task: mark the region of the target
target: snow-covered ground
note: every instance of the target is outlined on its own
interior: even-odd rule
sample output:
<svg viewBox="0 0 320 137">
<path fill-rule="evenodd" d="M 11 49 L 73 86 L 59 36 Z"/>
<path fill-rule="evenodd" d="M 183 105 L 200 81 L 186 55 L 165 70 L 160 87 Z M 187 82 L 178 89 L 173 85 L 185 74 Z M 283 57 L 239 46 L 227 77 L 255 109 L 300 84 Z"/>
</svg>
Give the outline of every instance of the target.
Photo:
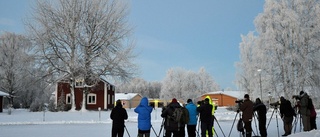
<svg viewBox="0 0 320 137">
<path fill-rule="evenodd" d="M 111 130 L 112 122 L 109 116 L 111 111 L 103 111 L 69 112 L 28 112 L 28 110 L 22 109 L 14 109 L 11 115 L 8 115 L 7 110 L 0 114 L 0 137 L 86 137 L 90 136 L 95 137 L 111 137 Z M 239 133 L 236 129 L 237 120 L 236 120 L 232 129 L 231 130 L 235 117 L 238 119 L 236 112 L 229 111 L 221 107 L 216 110 L 216 117 L 218 120 L 219 125 L 215 121 L 215 129 L 217 134 L 214 136 L 222 137 L 227 136 L 234 137 L 238 137 Z M 137 136 L 137 114 L 133 112 L 133 109 L 127 109 L 129 117 L 126 123 L 127 133 L 125 130 L 125 137 Z M 278 114 L 277 119 L 275 112 L 268 127 L 268 137 L 277 137 L 279 128 L 279 135 L 284 134 L 282 122 Z M 151 131 L 151 137 L 156 137 L 159 133 L 162 121 L 161 115 L 161 109 L 155 109 L 152 113 L 152 125 L 154 130 Z M 320 137 L 320 131 L 301 132 L 300 127 L 300 123 L 298 122 L 295 133 L 289 137 L 299 137 L 303 136 L 308 137 Z M 258 124 L 256 120 L 252 124 L 254 134 L 258 134 Z M 269 110 L 267 117 L 267 126 L 273 111 L 273 110 Z M 319 125 L 320 120 L 317 118 L 317 125 Z M 163 129 L 160 136 L 161 137 L 163 134 Z"/>
</svg>

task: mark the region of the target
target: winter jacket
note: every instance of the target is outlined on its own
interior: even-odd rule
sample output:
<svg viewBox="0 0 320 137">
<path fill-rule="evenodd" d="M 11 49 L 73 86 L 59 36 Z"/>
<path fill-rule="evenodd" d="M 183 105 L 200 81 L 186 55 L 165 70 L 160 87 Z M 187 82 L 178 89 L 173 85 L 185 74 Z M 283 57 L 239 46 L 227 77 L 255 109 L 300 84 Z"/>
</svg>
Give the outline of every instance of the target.
<svg viewBox="0 0 320 137">
<path fill-rule="evenodd" d="M 292 117 L 296 115 L 294 110 L 292 106 L 291 107 L 291 103 L 290 101 L 283 98 L 281 98 L 280 109 L 280 113 L 281 117 L 285 116 L 286 117 Z"/>
<path fill-rule="evenodd" d="M 118 128 L 122 128 L 126 125 L 124 125 L 124 120 L 128 119 L 127 111 L 123 108 L 122 109 L 122 105 L 121 103 L 117 103 L 116 107 L 112 109 L 110 116 L 111 119 L 113 120 L 112 125 L 113 127 Z"/>
<path fill-rule="evenodd" d="M 145 97 L 143 97 L 140 102 L 140 103 L 134 110 L 134 112 L 138 113 L 138 129 L 143 130 L 150 130 L 151 126 L 151 113 L 153 108 L 150 105 L 149 107 L 148 99 Z"/>
<path fill-rule="evenodd" d="M 212 117 L 213 119 L 212 112 L 213 106 L 211 104 L 205 103 L 201 105 L 197 108 L 197 110 L 200 114 L 200 120 L 203 124 L 204 123 L 212 122 Z"/>
<path fill-rule="evenodd" d="M 242 114 L 242 118 L 243 122 L 247 122 L 252 121 L 253 109 L 253 102 L 251 100 L 247 99 L 245 99 L 243 103 L 241 105 L 239 109 L 243 112 Z"/>
<path fill-rule="evenodd" d="M 186 124 L 191 125 L 196 125 L 197 123 L 197 116 L 198 114 L 197 107 L 193 102 L 189 102 L 186 106 L 185 108 L 188 110 L 189 114 L 189 122 Z"/>
<path fill-rule="evenodd" d="M 170 118 L 173 114 L 173 113 L 176 108 L 180 108 L 181 107 L 179 103 L 177 102 L 171 102 L 171 103 L 167 105 L 167 106 L 163 111 L 161 115 L 165 120 L 164 125 L 165 125 L 164 128 L 169 131 L 178 131 L 179 129 L 179 124 L 180 124 L 182 123 L 178 123 L 174 121 L 174 120 Z"/>
<path fill-rule="evenodd" d="M 308 103 L 309 95 L 308 97 L 307 93 L 303 93 L 301 96 L 300 103 L 300 109 L 299 107 L 300 113 L 301 115 L 305 115 L 310 116 L 310 110 L 306 107 L 308 107 Z"/>
<path fill-rule="evenodd" d="M 256 102 L 253 109 L 255 112 L 256 110 L 260 121 L 261 118 L 261 120 L 265 120 L 266 119 L 266 115 L 267 111 L 266 106 L 261 102 Z"/>
</svg>

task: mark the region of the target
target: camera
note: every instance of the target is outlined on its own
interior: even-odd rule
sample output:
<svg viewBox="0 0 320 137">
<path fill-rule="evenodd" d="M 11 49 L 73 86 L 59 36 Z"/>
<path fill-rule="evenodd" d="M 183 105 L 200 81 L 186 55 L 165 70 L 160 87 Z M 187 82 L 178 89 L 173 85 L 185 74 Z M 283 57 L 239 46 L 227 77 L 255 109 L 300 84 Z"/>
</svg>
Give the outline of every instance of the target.
<svg viewBox="0 0 320 137">
<path fill-rule="evenodd" d="M 238 100 L 237 100 L 234 102 L 239 104 L 243 103 L 244 100 L 242 99 Z"/>
<path fill-rule="evenodd" d="M 270 106 L 276 107 L 281 104 L 280 103 L 278 100 L 277 102 L 271 103 L 270 102 Z"/>
<path fill-rule="evenodd" d="M 293 95 L 292 98 L 298 100 L 302 99 L 301 98 L 301 96 L 299 95 Z"/>
</svg>

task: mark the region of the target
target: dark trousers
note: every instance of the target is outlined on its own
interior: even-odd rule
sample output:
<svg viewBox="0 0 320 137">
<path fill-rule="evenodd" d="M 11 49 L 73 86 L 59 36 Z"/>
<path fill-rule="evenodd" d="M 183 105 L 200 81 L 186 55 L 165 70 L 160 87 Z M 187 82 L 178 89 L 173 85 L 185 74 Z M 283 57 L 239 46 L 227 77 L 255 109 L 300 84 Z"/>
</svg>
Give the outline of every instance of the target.
<svg viewBox="0 0 320 137">
<path fill-rule="evenodd" d="M 213 130 L 212 127 L 213 129 L 212 121 L 206 122 L 201 121 L 201 137 L 206 137 L 206 131 L 208 131 L 208 137 L 213 137 L 213 133 L 212 130 Z"/>
<path fill-rule="evenodd" d="M 259 116 L 259 129 L 261 137 L 267 137 L 266 124 L 266 117 L 265 116 L 263 117 L 264 116 Z"/>
<path fill-rule="evenodd" d="M 112 130 L 112 137 L 123 137 L 124 133 L 124 127 L 114 127 L 113 125 Z"/>
<path fill-rule="evenodd" d="M 196 125 L 187 125 L 187 127 L 188 137 L 196 137 Z"/>
<path fill-rule="evenodd" d="M 174 131 L 166 130 L 165 133 L 165 137 L 171 137 L 172 133 L 173 135 L 173 137 L 179 137 L 179 131 Z"/>
<path fill-rule="evenodd" d="M 182 124 L 179 131 L 179 137 L 185 137 L 185 124 Z"/>
<path fill-rule="evenodd" d="M 138 137 L 150 137 L 150 130 L 142 130 L 138 129 Z"/>
<path fill-rule="evenodd" d="M 310 125 L 312 131 L 314 129 L 317 130 L 316 121 L 316 116 L 314 117 L 310 117 Z"/>
<path fill-rule="evenodd" d="M 293 116 L 289 117 L 284 116 L 283 121 L 284 127 L 285 135 L 290 135 L 292 130 L 292 128 Z"/>
<path fill-rule="evenodd" d="M 244 124 L 244 126 L 246 137 L 251 137 L 252 129 L 251 125 L 251 121 L 247 121 L 249 122 L 243 122 Z"/>
</svg>

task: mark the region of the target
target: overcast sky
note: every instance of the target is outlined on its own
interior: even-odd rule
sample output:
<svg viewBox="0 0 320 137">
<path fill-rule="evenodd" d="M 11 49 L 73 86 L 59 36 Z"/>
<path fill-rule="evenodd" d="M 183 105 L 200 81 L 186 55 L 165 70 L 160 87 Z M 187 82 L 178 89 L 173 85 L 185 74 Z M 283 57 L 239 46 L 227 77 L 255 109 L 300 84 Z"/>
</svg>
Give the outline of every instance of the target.
<svg viewBox="0 0 320 137">
<path fill-rule="evenodd" d="M 136 61 L 140 67 L 140 77 L 148 81 L 161 81 L 165 76 L 168 69 L 176 67 L 180 67 L 187 70 L 198 71 L 200 67 L 204 67 L 212 76 L 222 89 L 229 87 L 236 89 L 234 82 L 236 73 L 235 62 L 239 62 L 239 44 L 241 41 L 240 34 L 246 35 L 250 31 L 255 31 L 254 21 L 255 17 L 263 11 L 264 0 L 203 0 L 199 1 L 183 0 L 133 0 L 128 2 L 130 3 L 130 10 L 129 21 L 134 29 L 133 37 L 136 42 L 136 51 L 139 55 Z M 25 16 L 31 12 L 31 0 L 0 0 L 0 34 L 4 31 L 19 33 L 25 33 L 23 23 Z"/>
</svg>

